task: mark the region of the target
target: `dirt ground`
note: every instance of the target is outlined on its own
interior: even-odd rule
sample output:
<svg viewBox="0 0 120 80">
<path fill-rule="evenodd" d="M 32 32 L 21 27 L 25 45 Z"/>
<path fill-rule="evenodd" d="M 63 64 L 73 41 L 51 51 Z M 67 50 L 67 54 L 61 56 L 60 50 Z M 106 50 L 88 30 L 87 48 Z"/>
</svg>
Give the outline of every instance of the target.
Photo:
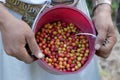
<svg viewBox="0 0 120 80">
<path fill-rule="evenodd" d="M 117 31 L 117 36 L 118 40 L 112 51 L 111 55 L 106 59 L 99 58 L 98 62 L 99 64 L 99 69 L 101 77 L 101 80 L 120 80 L 120 36 Z"/>
</svg>

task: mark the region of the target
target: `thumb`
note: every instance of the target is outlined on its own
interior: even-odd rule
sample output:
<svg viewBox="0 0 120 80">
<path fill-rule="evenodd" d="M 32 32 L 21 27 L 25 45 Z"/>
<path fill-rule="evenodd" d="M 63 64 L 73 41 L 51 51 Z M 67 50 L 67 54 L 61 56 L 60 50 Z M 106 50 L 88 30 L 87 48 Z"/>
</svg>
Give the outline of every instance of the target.
<svg viewBox="0 0 120 80">
<path fill-rule="evenodd" d="M 98 50 L 101 48 L 107 36 L 107 32 L 103 31 L 104 30 L 99 30 L 98 33 L 98 35 L 95 42 L 95 49 Z"/>
<path fill-rule="evenodd" d="M 34 36 L 27 36 L 27 39 L 26 39 L 30 49 L 32 53 L 32 55 L 33 55 L 38 58 L 39 58 L 39 59 L 44 57 L 44 55 L 38 46 Z"/>
</svg>

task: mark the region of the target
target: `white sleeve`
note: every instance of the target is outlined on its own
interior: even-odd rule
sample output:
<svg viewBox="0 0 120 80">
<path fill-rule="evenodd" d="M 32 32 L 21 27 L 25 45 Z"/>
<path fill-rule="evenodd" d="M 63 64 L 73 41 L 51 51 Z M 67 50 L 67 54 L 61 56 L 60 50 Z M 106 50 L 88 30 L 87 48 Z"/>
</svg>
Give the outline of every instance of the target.
<svg viewBox="0 0 120 80">
<path fill-rule="evenodd" d="M 5 0 L 0 0 L 0 2 L 6 3 L 5 2 L 7 1 Z"/>
<path fill-rule="evenodd" d="M 20 0 L 20 1 L 32 4 L 42 4 L 46 1 L 50 1 L 51 3 L 51 0 Z"/>
</svg>

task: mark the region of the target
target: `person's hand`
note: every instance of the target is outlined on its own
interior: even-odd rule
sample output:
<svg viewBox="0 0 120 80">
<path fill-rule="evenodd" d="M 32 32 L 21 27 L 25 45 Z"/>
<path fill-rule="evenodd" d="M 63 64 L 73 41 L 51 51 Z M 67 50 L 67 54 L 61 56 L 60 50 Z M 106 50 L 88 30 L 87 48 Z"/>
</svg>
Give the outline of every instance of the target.
<svg viewBox="0 0 120 80">
<path fill-rule="evenodd" d="M 32 53 L 32 55 L 33 55 L 37 58 L 42 58 L 44 56 L 41 52 L 35 40 L 34 34 L 30 28 L 26 23 L 22 21 L 17 19 L 11 15 L 9 15 L 9 16 L 5 22 L 2 23 L 4 24 L 0 24 L 1 28 L 2 37 L 4 49 L 8 55 L 15 57 L 20 60 L 26 63 L 30 63 L 34 61 L 34 58 L 30 56 L 25 47 L 26 44 L 28 44 L 30 49 Z"/>
<path fill-rule="evenodd" d="M 113 23 L 112 19 L 111 14 L 112 13 L 111 8 L 110 6 L 106 4 L 101 4 L 103 5 L 100 5 L 95 9 L 94 14 L 93 21 L 94 25 L 96 28 L 98 34 L 97 37 L 95 44 L 96 54 L 101 57 L 106 58 L 109 56 L 112 50 L 112 49 L 114 46 L 117 40 L 116 35 L 115 29 Z"/>
</svg>

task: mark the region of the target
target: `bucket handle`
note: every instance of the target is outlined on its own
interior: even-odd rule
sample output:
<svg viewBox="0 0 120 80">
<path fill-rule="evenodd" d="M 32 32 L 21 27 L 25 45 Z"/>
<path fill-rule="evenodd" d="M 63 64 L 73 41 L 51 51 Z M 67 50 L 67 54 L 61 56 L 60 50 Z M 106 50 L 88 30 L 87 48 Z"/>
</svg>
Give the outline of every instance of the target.
<svg viewBox="0 0 120 80">
<path fill-rule="evenodd" d="M 78 33 L 75 35 L 79 36 L 80 35 L 84 35 L 93 37 L 95 40 L 97 37 L 97 36 L 91 33 Z M 104 46 L 110 42 L 106 39 L 105 40 L 103 43 Z"/>
<path fill-rule="evenodd" d="M 81 35 L 85 35 L 90 36 L 96 39 L 97 36 L 93 34 L 89 33 L 78 33 L 76 34 L 77 36 Z"/>
</svg>

